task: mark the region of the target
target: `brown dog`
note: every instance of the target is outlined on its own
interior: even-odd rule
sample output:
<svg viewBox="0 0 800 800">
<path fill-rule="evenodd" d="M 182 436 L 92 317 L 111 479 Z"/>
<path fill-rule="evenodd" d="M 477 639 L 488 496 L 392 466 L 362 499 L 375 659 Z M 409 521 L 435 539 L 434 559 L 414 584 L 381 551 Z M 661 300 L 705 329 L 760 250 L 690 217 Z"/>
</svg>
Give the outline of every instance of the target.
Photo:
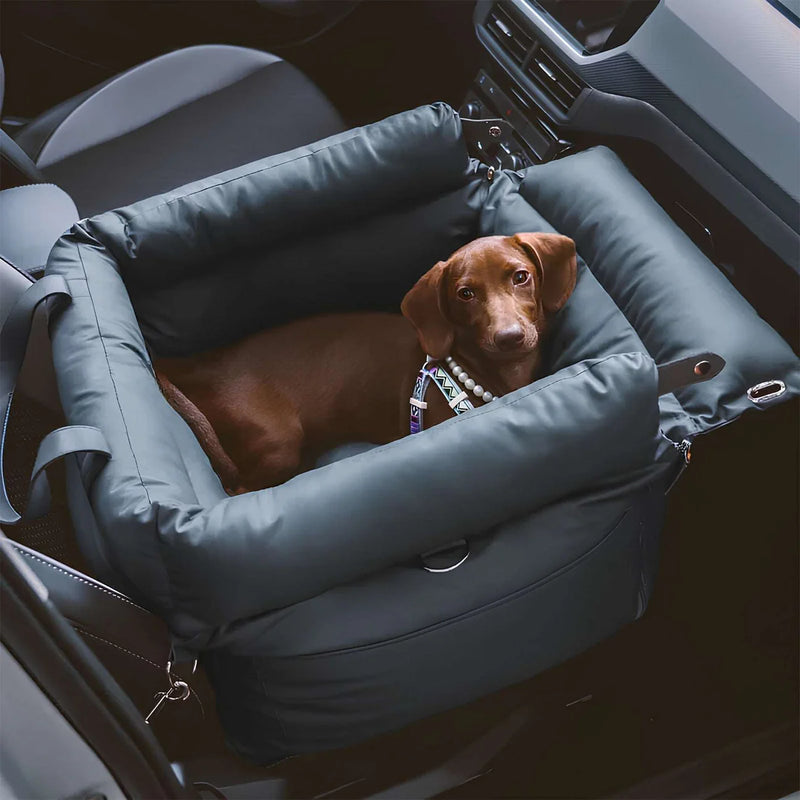
<svg viewBox="0 0 800 800">
<path fill-rule="evenodd" d="M 157 376 L 166 398 L 190 425 L 229 492 L 236 493 L 276 485 L 312 465 L 320 454 L 337 445 L 358 440 L 382 445 L 409 433 L 409 399 L 426 354 L 437 360 L 450 356 L 489 393 L 500 396 L 530 383 L 540 367 L 540 345 L 549 315 L 562 307 L 576 284 L 575 242 L 561 235 L 524 233 L 508 237 L 492 236 L 470 242 L 421 277 L 401 302 L 402 315 L 378 313 L 334 314 L 303 319 L 250 336 L 235 344 L 187 358 L 166 358 L 156 361 Z M 442 394 L 433 389 L 426 393 L 425 428 L 454 416 Z"/>
</svg>

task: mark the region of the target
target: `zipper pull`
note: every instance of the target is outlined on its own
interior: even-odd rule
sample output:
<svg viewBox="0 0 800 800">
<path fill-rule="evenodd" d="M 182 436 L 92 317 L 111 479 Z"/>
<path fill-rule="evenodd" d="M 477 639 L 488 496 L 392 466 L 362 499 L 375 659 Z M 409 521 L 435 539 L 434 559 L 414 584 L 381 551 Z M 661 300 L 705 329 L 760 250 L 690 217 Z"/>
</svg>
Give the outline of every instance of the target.
<svg viewBox="0 0 800 800">
<path fill-rule="evenodd" d="M 690 465 L 692 456 L 691 449 L 692 443 L 689 439 L 684 439 L 680 442 L 671 442 L 675 448 L 683 457 L 685 465 Z"/>
</svg>

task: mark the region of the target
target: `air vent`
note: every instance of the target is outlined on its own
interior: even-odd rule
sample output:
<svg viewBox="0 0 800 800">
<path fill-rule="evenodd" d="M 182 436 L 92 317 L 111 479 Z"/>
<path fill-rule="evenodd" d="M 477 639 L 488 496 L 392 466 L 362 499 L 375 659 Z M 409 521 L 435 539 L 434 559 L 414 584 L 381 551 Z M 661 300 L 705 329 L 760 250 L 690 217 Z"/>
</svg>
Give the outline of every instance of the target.
<svg viewBox="0 0 800 800">
<path fill-rule="evenodd" d="M 521 24 L 504 9 L 500 3 L 495 3 L 490 11 L 485 23 L 486 27 L 503 49 L 516 63 L 521 65 L 525 59 L 534 42 L 533 37 L 525 31 Z"/>
<path fill-rule="evenodd" d="M 577 77 L 559 64 L 542 46 L 538 45 L 535 49 L 526 67 L 525 74 L 540 88 L 548 95 L 561 110 L 568 111 L 584 87 Z"/>
</svg>

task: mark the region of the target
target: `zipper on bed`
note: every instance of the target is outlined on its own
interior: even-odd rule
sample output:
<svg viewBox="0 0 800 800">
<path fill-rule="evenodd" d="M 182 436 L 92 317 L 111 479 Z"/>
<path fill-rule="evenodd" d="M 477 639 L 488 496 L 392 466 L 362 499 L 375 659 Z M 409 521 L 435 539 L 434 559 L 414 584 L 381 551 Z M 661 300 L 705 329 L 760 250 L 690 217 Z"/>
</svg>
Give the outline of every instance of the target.
<svg viewBox="0 0 800 800">
<path fill-rule="evenodd" d="M 679 441 L 673 440 L 661 431 L 661 435 L 680 455 L 681 459 L 679 467 L 676 471 L 674 476 L 665 490 L 665 494 L 669 493 L 691 462 L 692 455 L 691 450 L 692 444 L 692 440 L 685 438 Z"/>
</svg>

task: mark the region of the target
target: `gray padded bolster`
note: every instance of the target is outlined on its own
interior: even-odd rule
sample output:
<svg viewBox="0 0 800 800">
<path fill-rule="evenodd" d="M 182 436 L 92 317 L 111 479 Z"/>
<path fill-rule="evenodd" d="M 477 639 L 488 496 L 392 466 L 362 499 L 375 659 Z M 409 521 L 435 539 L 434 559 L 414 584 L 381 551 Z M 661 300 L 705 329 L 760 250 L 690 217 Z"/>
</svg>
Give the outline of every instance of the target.
<svg viewBox="0 0 800 800">
<path fill-rule="evenodd" d="M 186 355 L 230 342 L 263 328 L 265 319 L 275 326 L 303 316 L 335 311 L 378 310 L 397 312 L 404 295 L 422 273 L 477 235 L 475 206 L 482 194 L 486 183 L 475 181 L 435 199 L 385 212 L 336 229 L 326 228 L 315 236 L 299 236 L 273 247 L 256 247 L 224 260 L 224 268 L 199 273 L 173 284 L 155 287 L 136 284 L 137 263 L 126 274 L 129 293 L 147 343 L 158 356 Z"/>
<path fill-rule="evenodd" d="M 172 545 L 165 551 L 171 573 L 182 572 L 180 605 L 198 618 L 218 623 L 289 605 L 459 538 L 478 536 L 497 525 L 604 482 L 608 476 L 632 476 L 653 466 L 658 415 L 655 367 L 648 357 L 632 353 L 575 365 L 461 418 L 452 419 L 426 432 L 302 475 L 276 488 L 229 498 L 202 513 L 190 509 L 170 511 L 161 535 Z M 586 457 L 589 442 L 596 457 Z"/>
<path fill-rule="evenodd" d="M 494 526 L 610 479 L 629 486 L 642 471 L 652 478 L 658 423 L 656 368 L 650 357 L 635 352 L 577 364 L 475 411 L 425 432 L 296 478 L 281 486 L 232 498 L 226 498 L 195 439 L 159 393 L 125 288 L 109 254 L 77 229 L 54 249 L 48 269 L 70 275 L 73 302 L 53 323 L 53 350 L 58 369 L 59 390 L 71 424 L 93 424 L 103 430 L 115 455 L 92 485 L 92 500 L 97 522 L 106 537 L 115 567 L 182 636 L 198 635 L 214 626 L 290 604 L 460 537 L 479 535 Z"/>
<path fill-rule="evenodd" d="M 94 483 L 92 498 L 99 525 L 109 539 L 117 566 L 169 620 L 176 632 L 188 635 L 204 625 L 217 625 L 290 604 L 458 538 L 477 535 L 498 524 L 605 481 L 610 475 L 629 485 L 638 473 L 652 470 L 658 424 L 655 365 L 645 354 L 624 354 L 574 365 L 461 418 L 453 419 L 425 433 L 300 476 L 281 486 L 211 503 L 207 488 L 204 502 L 186 467 L 203 458 L 195 441 L 176 448 L 174 416 L 149 373 L 136 324 L 117 273 L 95 263 L 107 253 L 80 244 L 80 259 L 88 264 L 92 294 L 73 287 L 74 304 L 53 323 L 54 352 L 59 368 L 59 388 L 73 424 L 95 423 L 105 431 L 115 455 Z"/>
<path fill-rule="evenodd" d="M 706 350 L 718 352 L 731 364 L 746 337 L 758 338 L 761 363 L 791 379 L 797 364 L 786 345 L 742 302 L 714 311 L 716 285 L 710 276 L 702 296 L 727 338 L 710 341 L 675 328 L 677 290 L 664 285 L 678 278 L 685 292 L 702 292 L 693 270 L 670 270 L 677 252 L 700 271 L 697 250 L 682 250 L 682 236 L 608 151 L 591 151 L 519 174 L 498 175 L 490 185 L 467 159 L 456 114 L 439 103 L 193 184 L 75 226 L 52 251 L 47 271 L 67 278 L 74 301 L 53 323 L 53 346 L 61 398 L 70 424 L 98 426 L 115 454 L 91 488 L 94 517 L 108 547 L 110 566 L 182 636 L 203 638 L 219 625 L 292 604 L 459 538 L 480 536 L 562 498 L 604 485 L 625 494 L 663 469 L 656 461 L 659 420 L 655 363 Z M 324 289 L 328 310 L 343 309 L 368 286 L 371 303 L 390 302 L 438 257 L 447 258 L 453 242 L 477 235 L 478 219 L 483 233 L 554 228 L 575 238 L 583 258 L 577 290 L 552 325 L 559 353 L 550 355 L 551 376 L 474 412 L 418 435 L 297 477 L 275 488 L 228 499 L 191 431 L 165 401 L 154 380 L 141 325 L 177 343 L 186 335 L 197 345 L 197 333 L 181 323 L 166 331 L 164 321 L 183 305 L 208 325 L 209 343 L 242 334 L 221 323 L 230 316 L 264 327 L 313 310 L 306 296 Z M 685 429 L 684 413 L 668 395 L 661 406 L 671 427 Z M 633 291 L 651 281 L 650 293 L 671 302 L 652 303 L 646 291 L 630 305 Z M 659 350 L 659 336 L 687 346 L 687 353 Z M 721 386 L 727 371 L 694 391 Z M 132 306 L 150 287 L 159 287 L 148 302 Z M 203 302 L 220 306 L 215 313 L 204 313 Z M 301 238 L 309 252 L 291 252 Z M 162 293 L 173 282 L 186 286 Z M 615 268 L 627 278 L 613 280 Z"/>
<path fill-rule="evenodd" d="M 519 191 L 555 228 L 571 236 L 596 277 L 631 324 L 656 362 L 663 364 L 704 350 L 720 354 L 728 366 L 710 383 L 691 385 L 676 391 L 675 396 L 694 421 L 697 432 L 705 432 L 732 420 L 755 406 L 747 397 L 747 388 L 776 378 L 785 382 L 788 394 L 800 393 L 800 362 L 788 345 L 770 328 L 713 264 L 694 245 L 608 148 L 598 147 L 565 159 L 529 169 Z M 608 199 L 613 198 L 613 224 L 609 224 Z"/>
<path fill-rule="evenodd" d="M 163 285 L 190 274 L 224 253 L 255 246 L 265 248 L 296 235 L 308 238 L 310 234 L 380 212 L 384 209 L 438 195 L 463 184 L 470 165 L 457 114 L 446 105 L 439 103 L 421 108 L 217 175 L 92 220 L 90 231 L 102 241 L 114 241 L 116 254 L 127 280 L 146 285 Z M 124 249 L 120 250 L 120 220 L 124 226 Z"/>
</svg>

